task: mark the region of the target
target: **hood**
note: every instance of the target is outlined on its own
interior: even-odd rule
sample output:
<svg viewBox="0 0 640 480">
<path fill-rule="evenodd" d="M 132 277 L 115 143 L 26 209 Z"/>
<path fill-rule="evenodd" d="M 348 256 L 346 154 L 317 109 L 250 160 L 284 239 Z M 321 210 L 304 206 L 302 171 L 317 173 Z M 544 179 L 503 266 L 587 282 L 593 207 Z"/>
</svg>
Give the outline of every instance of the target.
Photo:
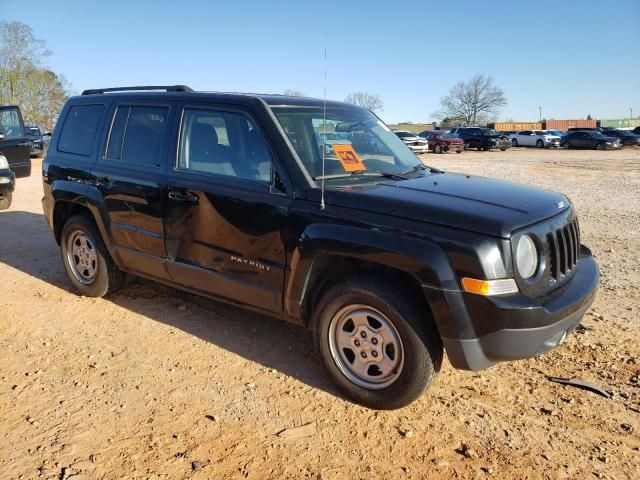
<svg viewBox="0 0 640 480">
<path fill-rule="evenodd" d="M 570 201 L 562 194 L 508 182 L 481 177 L 449 173 L 425 175 L 415 179 L 325 190 L 327 204 L 362 210 L 457 228 L 508 239 L 513 231 L 551 217 L 571 207 Z"/>
</svg>

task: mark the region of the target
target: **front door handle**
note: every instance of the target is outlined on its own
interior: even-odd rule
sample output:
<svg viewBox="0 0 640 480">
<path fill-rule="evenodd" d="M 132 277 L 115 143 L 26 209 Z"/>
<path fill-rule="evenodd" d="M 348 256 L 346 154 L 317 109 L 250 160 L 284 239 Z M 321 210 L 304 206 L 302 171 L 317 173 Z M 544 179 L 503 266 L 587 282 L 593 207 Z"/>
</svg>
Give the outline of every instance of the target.
<svg viewBox="0 0 640 480">
<path fill-rule="evenodd" d="M 194 203 L 192 204 L 198 203 L 199 198 L 197 195 L 191 194 L 182 193 L 177 191 L 169 191 L 168 196 L 171 200 L 177 201 L 185 203 Z"/>
</svg>

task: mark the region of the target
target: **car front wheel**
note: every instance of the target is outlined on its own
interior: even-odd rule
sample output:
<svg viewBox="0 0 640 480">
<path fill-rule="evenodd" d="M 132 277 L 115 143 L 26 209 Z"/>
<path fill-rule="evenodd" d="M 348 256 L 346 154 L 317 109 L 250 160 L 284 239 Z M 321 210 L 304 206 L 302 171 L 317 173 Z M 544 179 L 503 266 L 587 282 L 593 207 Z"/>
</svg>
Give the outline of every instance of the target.
<svg viewBox="0 0 640 480">
<path fill-rule="evenodd" d="M 602 143 L 598 143 L 596 146 L 596 149 L 599 150 L 604 150 L 606 149 L 606 145 Z"/>
<path fill-rule="evenodd" d="M 518 146 L 518 142 L 515 138 L 511 140 L 512 145 L 513 147 L 517 147 Z"/>
<path fill-rule="evenodd" d="M 93 222 L 84 215 L 75 215 L 67 221 L 62 232 L 60 245 L 63 263 L 67 274 L 71 282 L 77 291 L 83 295 L 90 297 L 102 297 L 114 292 L 121 286 L 126 275 L 116 267 L 109 255 L 97 229 Z"/>
<path fill-rule="evenodd" d="M 536 145 L 537 148 L 544 148 L 544 143 L 541 139 L 537 140 Z"/>
<path fill-rule="evenodd" d="M 570 143 L 569 142 L 565 142 L 563 145 L 564 148 L 566 149 L 570 149 L 571 147 Z"/>
<path fill-rule="evenodd" d="M 424 304 L 397 287 L 393 280 L 377 275 L 359 275 L 328 290 L 318 304 L 314 314 L 314 334 L 316 348 L 328 373 L 343 393 L 360 404 L 375 409 L 393 409 L 405 406 L 418 398 L 431 383 L 441 365 L 443 347 L 432 318 L 426 311 Z"/>
</svg>

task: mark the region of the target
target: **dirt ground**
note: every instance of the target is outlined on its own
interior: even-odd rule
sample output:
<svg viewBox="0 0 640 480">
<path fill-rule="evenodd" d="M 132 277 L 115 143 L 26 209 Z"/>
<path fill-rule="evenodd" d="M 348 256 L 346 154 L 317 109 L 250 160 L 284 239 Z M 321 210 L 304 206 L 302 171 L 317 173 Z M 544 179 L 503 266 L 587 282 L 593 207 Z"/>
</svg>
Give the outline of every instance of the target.
<svg viewBox="0 0 640 480">
<path fill-rule="evenodd" d="M 155 284 L 133 282 L 110 299 L 89 299 L 72 294 L 55 244 L 46 227 L 41 208 L 42 189 L 37 160 L 32 178 L 19 180 L 12 208 L 0 215 L 0 479 L 128 479 L 243 478 L 376 479 L 399 478 L 636 479 L 640 477 L 640 173 L 640 150 L 605 152 L 548 151 L 515 149 L 507 152 L 468 152 L 458 155 L 426 155 L 423 161 L 443 169 L 503 178 L 568 193 L 579 211 L 583 242 L 594 251 L 602 272 L 599 296 L 580 328 L 559 348 L 537 359 L 504 364 L 476 373 L 453 370 L 447 361 L 431 390 L 411 406 L 392 412 L 371 411 L 351 403 L 339 395 L 312 354 L 310 335 L 303 329 L 211 302 L 202 302 Z M 613 393 L 612 399 L 547 381 L 548 375 L 579 378 L 596 384 Z M 285 439 L 277 435 L 281 430 L 309 424 L 306 437 Z"/>
</svg>

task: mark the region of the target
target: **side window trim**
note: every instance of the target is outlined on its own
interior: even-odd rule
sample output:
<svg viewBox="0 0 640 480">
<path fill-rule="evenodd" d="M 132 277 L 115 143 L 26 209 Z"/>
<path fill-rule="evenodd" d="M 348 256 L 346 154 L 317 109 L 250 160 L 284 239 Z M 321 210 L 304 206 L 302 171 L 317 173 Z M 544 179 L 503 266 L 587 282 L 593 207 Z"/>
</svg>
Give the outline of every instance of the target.
<svg viewBox="0 0 640 480">
<path fill-rule="evenodd" d="M 256 186 L 265 186 L 272 190 L 274 183 L 276 174 L 275 167 L 276 162 L 275 160 L 276 156 L 272 147 L 264 130 L 253 114 L 247 109 L 226 104 L 202 103 L 203 104 L 191 103 L 186 103 L 180 106 L 180 114 L 178 120 L 178 124 L 175 155 L 171 163 L 172 170 L 177 173 L 182 173 L 192 176 L 200 176 L 214 180 L 238 182 L 242 184 Z M 250 121 L 254 128 L 258 131 L 263 142 L 270 156 L 270 177 L 268 181 L 257 179 L 252 179 L 239 176 L 229 175 L 180 167 L 180 155 L 184 125 L 185 110 L 198 110 L 241 115 Z"/>
</svg>

